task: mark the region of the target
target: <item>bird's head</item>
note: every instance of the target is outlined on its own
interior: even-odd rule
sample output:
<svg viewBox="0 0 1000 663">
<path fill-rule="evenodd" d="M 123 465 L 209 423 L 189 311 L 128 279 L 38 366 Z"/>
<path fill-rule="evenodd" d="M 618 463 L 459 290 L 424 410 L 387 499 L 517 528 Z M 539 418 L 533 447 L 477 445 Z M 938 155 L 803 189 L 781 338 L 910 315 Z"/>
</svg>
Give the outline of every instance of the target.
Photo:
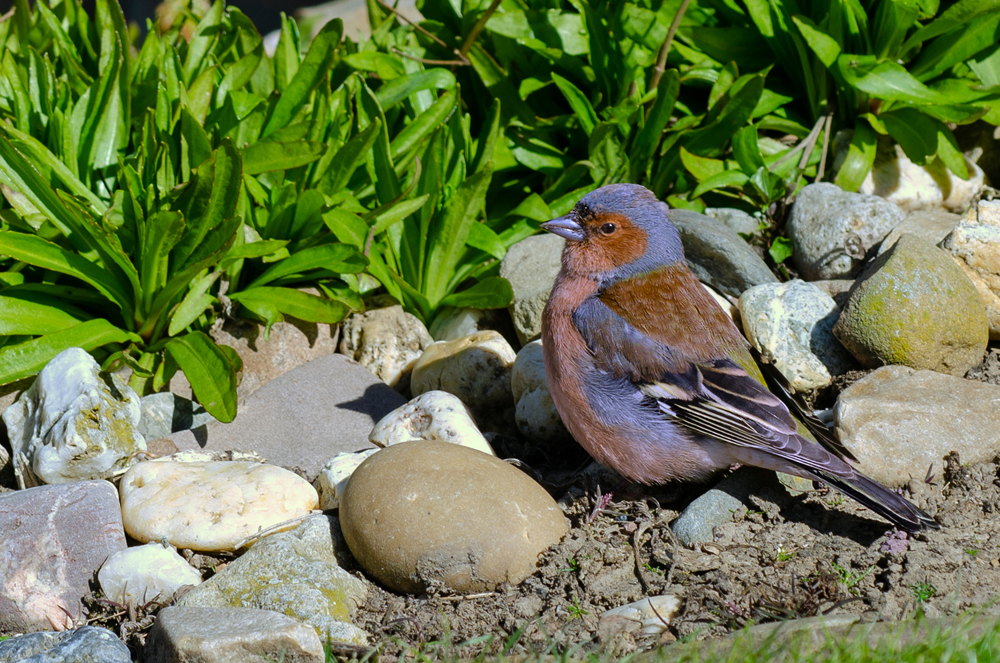
<svg viewBox="0 0 1000 663">
<path fill-rule="evenodd" d="M 678 231 L 668 219 L 668 206 L 656 198 L 654 194 L 643 186 L 631 184 L 616 184 L 600 188 L 588 194 L 579 201 L 570 213 L 542 224 L 542 228 L 568 240 L 563 255 L 563 269 L 571 273 L 595 279 L 606 285 L 622 279 L 650 272 L 685 259 Z"/>
</svg>

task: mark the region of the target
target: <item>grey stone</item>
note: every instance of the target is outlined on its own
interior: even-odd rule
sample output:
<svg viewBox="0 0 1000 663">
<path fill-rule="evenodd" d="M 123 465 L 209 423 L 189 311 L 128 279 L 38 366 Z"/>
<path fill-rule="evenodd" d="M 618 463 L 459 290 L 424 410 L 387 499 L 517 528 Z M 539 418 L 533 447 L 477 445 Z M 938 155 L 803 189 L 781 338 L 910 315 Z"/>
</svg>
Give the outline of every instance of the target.
<svg viewBox="0 0 1000 663">
<path fill-rule="evenodd" d="M 342 322 L 341 331 L 340 351 L 363 365 L 389 386 L 395 387 L 402 379 L 407 378 L 414 364 L 433 339 L 419 319 L 403 310 L 401 306 L 397 305 L 352 315 Z"/>
<path fill-rule="evenodd" d="M 724 523 L 732 521 L 736 514 L 745 514 L 748 508 L 754 506 L 750 501 L 750 495 L 757 495 L 760 491 L 770 489 L 782 489 L 777 480 L 774 472 L 749 466 L 743 466 L 690 503 L 675 521 L 671 525 L 672 531 L 682 545 L 689 546 L 713 541 L 715 528 Z"/>
<path fill-rule="evenodd" d="M 139 431 L 148 441 L 168 436 L 173 433 L 203 426 L 216 420 L 199 404 L 187 398 L 168 392 L 162 392 L 141 397 L 141 416 L 138 426 Z"/>
<path fill-rule="evenodd" d="M 365 582 L 344 571 L 338 564 L 338 544 L 343 545 L 343 540 L 336 529 L 337 520 L 318 515 L 306 519 L 292 531 L 273 534 L 254 544 L 249 550 L 219 573 L 187 593 L 178 602 L 178 606 L 223 608 L 230 607 L 255 608 L 279 612 L 314 627 L 323 638 L 329 637 L 336 641 L 362 645 L 367 644 L 367 634 L 349 622 L 356 608 L 364 602 L 368 591 Z"/>
<path fill-rule="evenodd" d="M 920 369 L 929 369 L 960 376 L 982 361 L 988 340 L 988 325 L 986 309 L 974 285 L 948 254 L 919 236 L 903 235 L 890 251 L 878 257 L 858 280 L 833 331 L 842 344 L 865 366 L 874 367 L 886 364 L 901 364 Z"/>
<path fill-rule="evenodd" d="M 878 250 L 878 256 L 886 252 L 896 243 L 901 235 L 906 234 L 918 235 L 936 245 L 946 238 L 955 228 L 962 219 L 959 215 L 937 210 L 919 210 L 911 213 L 885 237 Z"/>
<path fill-rule="evenodd" d="M 516 403 L 515 419 L 519 430 L 529 440 L 544 442 L 567 442 L 572 439 L 552 401 L 545 371 L 541 339 L 525 345 L 517 355 L 511 374 L 511 390 Z"/>
<path fill-rule="evenodd" d="M 561 256 L 565 240 L 553 234 L 543 234 L 527 238 L 509 248 L 500 265 L 499 274 L 510 282 L 514 292 L 514 299 L 509 308 L 518 337 L 522 345 L 540 337 L 542 313 L 557 275 L 561 268 Z"/>
<path fill-rule="evenodd" d="M 131 655 L 125 644 L 110 631 L 104 628 L 89 626 L 84 626 L 75 630 L 60 632 L 43 632 L 17 636 L 0 642 L 0 663 L 131 663 Z"/>
<path fill-rule="evenodd" d="M 882 484 L 895 487 L 907 485 L 911 478 L 923 478 L 932 462 L 937 469 L 943 467 L 943 457 L 952 451 L 957 451 L 963 461 L 974 464 L 992 460 L 1000 450 L 1000 386 L 964 379 L 926 370 L 917 371 L 903 366 L 885 366 L 855 383 L 841 393 L 834 408 L 834 424 L 838 439 L 859 459 L 859 470 Z"/>
<path fill-rule="evenodd" d="M 793 246 L 793 261 L 806 280 L 850 278 L 869 250 L 884 239 L 905 217 L 905 212 L 898 207 L 876 196 L 846 192 L 830 182 L 806 185 L 798 194 L 789 217 L 787 227 Z"/>
<path fill-rule="evenodd" d="M 169 438 L 180 450 L 201 449 L 212 451 L 231 450 L 256 451 L 272 464 L 302 470 L 310 481 L 315 479 L 326 460 L 340 452 L 372 448 L 368 435 L 377 421 L 406 402 L 404 398 L 362 366 L 341 354 L 320 357 L 272 380 L 242 403 L 237 418 L 231 424 L 211 423 L 204 427 L 172 434 Z"/>
<path fill-rule="evenodd" d="M 109 555 L 126 547 L 126 543 L 117 491 L 108 481 L 97 480 L 40 487 L 0 494 L 0 568 L 2 575 L 0 586 L 0 632 L 19 632 L 72 628 L 84 620 L 80 601 L 90 590 L 89 581 Z"/>
<path fill-rule="evenodd" d="M 671 209 L 667 217 L 677 228 L 680 234 L 688 264 L 699 279 L 725 294 L 737 297 L 750 287 L 764 283 L 777 282 L 776 278 L 758 254 L 733 230 L 721 222 L 699 213 L 681 209 Z"/>
<path fill-rule="evenodd" d="M 185 663 L 192 660 L 201 663 L 268 663 L 281 660 L 285 663 L 321 663 L 325 660 L 322 644 L 314 628 L 302 624 L 278 612 L 248 608 L 171 607 L 164 608 L 158 615 L 145 649 L 145 663 Z"/>
<path fill-rule="evenodd" d="M 761 225 L 761 221 L 748 213 L 742 210 L 734 208 L 709 208 L 704 211 L 706 215 L 721 222 L 742 236 L 756 236 L 762 234 Z"/>
</svg>

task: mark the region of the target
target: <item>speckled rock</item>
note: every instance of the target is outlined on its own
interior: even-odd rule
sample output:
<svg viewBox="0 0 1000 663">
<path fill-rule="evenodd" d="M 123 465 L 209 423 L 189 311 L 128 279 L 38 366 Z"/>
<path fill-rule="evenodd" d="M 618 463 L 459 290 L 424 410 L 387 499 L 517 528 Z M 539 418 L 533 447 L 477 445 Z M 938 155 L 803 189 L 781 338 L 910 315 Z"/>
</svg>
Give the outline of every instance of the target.
<svg viewBox="0 0 1000 663">
<path fill-rule="evenodd" d="M 16 477 L 21 488 L 33 486 L 111 477 L 114 472 L 136 462 L 134 453 L 146 450 L 145 440 L 137 429 L 140 418 L 140 401 L 134 391 L 116 374 L 102 374 L 95 360 L 81 348 L 70 348 L 57 355 L 42 370 L 33 384 L 2 415 L 11 445 Z"/>
<path fill-rule="evenodd" d="M 745 290 L 755 285 L 777 281 L 777 279 L 757 253 L 732 229 L 723 223 L 703 214 L 681 209 L 671 209 L 668 214 L 670 221 L 677 227 L 682 241 L 687 262 L 699 280 L 712 286 L 724 294 L 737 297 Z"/>
<path fill-rule="evenodd" d="M 354 453 L 339 453 L 326 464 L 313 484 L 319 494 L 319 508 L 325 511 L 339 508 L 340 499 L 348 481 L 354 470 L 367 458 L 378 451 L 377 448 Z"/>
<path fill-rule="evenodd" d="M 873 367 L 885 364 L 900 364 L 961 376 L 982 360 L 988 339 L 988 327 L 985 308 L 973 285 L 946 253 L 920 237 L 904 234 L 893 248 L 873 262 L 859 279 L 842 314 L 834 327 L 834 333 L 844 346 L 865 366 Z"/>
<path fill-rule="evenodd" d="M 866 252 L 885 238 L 907 216 L 903 210 L 879 197 L 847 192 L 830 183 L 809 184 L 799 191 L 788 220 L 787 229 L 794 248 L 792 259 L 806 280 L 849 278 L 861 264 Z"/>
<path fill-rule="evenodd" d="M 141 462 L 126 473 L 120 484 L 123 521 L 129 535 L 142 542 L 167 540 L 173 546 L 205 551 L 230 550 L 243 539 L 261 530 L 307 514 L 318 506 L 318 495 L 308 481 L 287 470 L 269 465 L 245 462 L 175 463 L 177 462 Z"/>
<path fill-rule="evenodd" d="M 973 283 L 986 307 L 991 339 L 1000 340 L 1000 200 L 981 200 L 954 229 L 943 242 L 943 247 L 953 255 L 956 261 Z"/>
<path fill-rule="evenodd" d="M 153 601 L 165 604 L 171 601 L 174 593 L 183 586 L 201 584 L 201 574 L 173 549 L 158 543 L 149 543 L 113 553 L 103 564 L 98 574 L 98 580 L 104 597 L 119 603 L 132 606 L 143 605 Z"/>
<path fill-rule="evenodd" d="M 368 591 L 366 583 L 339 567 L 336 546 L 341 537 L 333 528 L 337 520 L 318 515 L 306 519 L 291 531 L 271 535 L 254 544 L 250 549 L 220 572 L 180 598 L 177 605 L 183 607 L 240 607 L 273 610 L 314 627 L 322 639 L 329 637 L 335 641 L 366 645 L 369 635 L 349 622 L 357 606 L 364 604 Z"/>
<path fill-rule="evenodd" d="M 539 553 L 559 541 L 569 528 L 561 509 L 543 488 L 517 469 L 493 457 L 466 448 L 439 442 L 397 444 L 370 457 L 355 471 L 342 497 L 340 512 L 343 534 L 354 556 L 370 574 L 391 590 L 415 593 L 423 592 L 431 582 L 439 582 L 453 590 L 466 592 L 492 590 L 501 583 L 518 584 L 534 571 Z"/>
<path fill-rule="evenodd" d="M 510 345 L 498 332 L 487 330 L 453 341 L 437 342 L 430 345 L 414 366 L 411 378 L 411 390 L 414 397 L 432 390 L 445 391 L 456 396 L 468 407 L 480 429 L 505 432 L 514 426 L 514 404 L 511 390 L 510 375 L 516 355 Z"/>
<path fill-rule="evenodd" d="M 973 464 L 990 461 L 1000 452 L 1000 386 L 964 379 L 926 370 L 917 371 L 903 366 L 886 366 L 875 371 L 842 392 L 834 408 L 834 424 L 838 438 L 859 460 L 858 469 L 878 481 L 888 486 L 904 486 L 913 478 L 923 478 L 932 462 L 938 470 L 944 467 L 943 456 L 957 450 L 963 462 Z"/>
<path fill-rule="evenodd" d="M 351 315 L 342 323 L 340 351 L 363 365 L 389 386 L 396 386 L 402 378 L 408 376 L 413 365 L 433 340 L 421 321 L 397 305 Z"/>
<path fill-rule="evenodd" d="M 90 626 L 83 626 L 75 630 L 64 632 L 43 632 L 16 636 L 0 642 L 0 663 L 129 663 L 132 659 L 128 648 L 115 634 L 105 628 Z"/>
<path fill-rule="evenodd" d="M 546 378 L 541 340 L 536 340 L 524 346 L 517 355 L 513 368 L 511 382 L 512 392 L 516 405 L 516 422 L 519 430 L 528 440 L 541 441 L 567 441 L 572 439 L 552 401 Z"/>
<path fill-rule="evenodd" d="M 841 311 L 832 298 L 815 285 L 798 280 L 783 283 L 759 285 L 746 291 L 740 298 L 740 311 L 744 332 L 759 352 L 783 374 L 797 391 L 805 391 L 825 386 L 831 383 L 834 376 L 847 371 L 854 363 L 851 356 L 833 335 L 832 329 Z"/>
<path fill-rule="evenodd" d="M 499 274 L 510 282 L 514 292 L 514 298 L 509 308 L 518 337 L 522 345 L 541 336 L 542 313 L 561 265 L 561 256 L 565 240 L 553 234 L 543 234 L 526 238 L 508 249 L 500 265 Z"/>
<path fill-rule="evenodd" d="M 325 659 L 322 643 L 314 629 L 277 612 L 250 608 L 202 608 L 169 606 L 158 613 L 145 648 L 145 663 L 185 663 L 192 661 L 207 663 L 323 663 Z"/>
<path fill-rule="evenodd" d="M 80 600 L 90 592 L 89 583 L 93 575 L 109 555 L 126 547 L 117 492 L 110 482 L 99 480 L 40 487 L 0 494 L 0 633 L 56 629 L 65 630 L 85 622 Z"/>
<path fill-rule="evenodd" d="M 671 529 L 682 545 L 689 546 L 714 541 L 715 528 L 722 524 L 733 520 L 734 516 L 745 514 L 747 509 L 753 505 L 749 498 L 765 488 L 781 490 L 773 472 L 745 465 L 691 502 L 671 525 Z"/>
<path fill-rule="evenodd" d="M 404 442 L 423 440 L 434 440 L 465 446 L 492 455 L 496 455 L 477 427 L 468 410 L 459 398 L 445 391 L 427 391 L 390 413 L 376 424 L 369 437 L 370 441 L 378 447 L 383 448 Z"/>
<path fill-rule="evenodd" d="M 938 210 L 919 210 L 908 214 L 903 221 L 888 234 L 879 247 L 878 254 L 884 253 L 892 247 L 901 235 L 906 234 L 917 235 L 938 246 L 955 228 L 962 219 L 959 215 Z"/>
<path fill-rule="evenodd" d="M 859 189 L 861 193 L 876 195 L 893 203 L 906 211 L 943 209 L 953 211 L 961 211 L 984 184 L 984 174 L 981 168 L 966 157 L 965 161 L 970 177 L 964 181 L 949 170 L 940 159 L 929 160 L 923 167 L 913 163 L 898 144 L 890 144 L 885 140 L 880 140 L 874 164 Z"/>
<path fill-rule="evenodd" d="M 762 234 L 761 225 L 761 220 L 753 216 L 742 210 L 734 208 L 707 208 L 704 213 L 708 216 L 721 222 L 741 236 L 753 236 Z"/>
</svg>

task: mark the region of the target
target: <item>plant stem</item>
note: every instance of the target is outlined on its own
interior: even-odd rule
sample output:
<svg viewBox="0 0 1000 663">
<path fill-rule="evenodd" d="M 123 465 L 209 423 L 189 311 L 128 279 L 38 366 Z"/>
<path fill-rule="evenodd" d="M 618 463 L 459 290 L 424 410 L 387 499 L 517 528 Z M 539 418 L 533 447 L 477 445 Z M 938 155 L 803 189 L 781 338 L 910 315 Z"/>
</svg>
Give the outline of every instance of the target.
<svg viewBox="0 0 1000 663">
<path fill-rule="evenodd" d="M 665 71 L 667 58 L 671 45 L 690 0 L 683 0 L 673 20 L 663 44 L 660 49 L 653 75 L 648 89 L 651 90 L 656 88 Z"/>
<path fill-rule="evenodd" d="M 491 4 L 475 24 L 463 42 L 459 50 L 460 55 L 464 58 L 468 53 L 476 39 L 484 28 L 486 23 L 501 3 L 502 0 L 494 0 Z M 687 3 L 689 0 L 685 0 Z"/>
<path fill-rule="evenodd" d="M 826 116 L 826 118 L 821 158 L 815 182 L 821 182 L 823 178 L 824 174 L 828 151 L 832 119 L 832 113 Z"/>
</svg>

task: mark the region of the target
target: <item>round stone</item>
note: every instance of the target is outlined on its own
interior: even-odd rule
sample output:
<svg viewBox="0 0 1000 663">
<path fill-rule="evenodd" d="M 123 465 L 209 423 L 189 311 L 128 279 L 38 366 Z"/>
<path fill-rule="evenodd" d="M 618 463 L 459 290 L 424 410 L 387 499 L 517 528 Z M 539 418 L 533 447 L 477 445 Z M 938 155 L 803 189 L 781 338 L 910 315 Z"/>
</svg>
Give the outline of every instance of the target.
<svg viewBox="0 0 1000 663">
<path fill-rule="evenodd" d="M 544 489 L 525 474 L 501 460 L 472 449 L 438 441 L 399 443 L 372 455 L 355 470 L 340 500 L 341 529 L 353 555 L 370 574 L 390 590 L 423 593 L 431 582 L 438 582 L 455 591 L 493 591 L 501 583 L 516 585 L 533 573 L 540 553 L 560 540 L 569 527 L 558 505 Z"/>
</svg>

